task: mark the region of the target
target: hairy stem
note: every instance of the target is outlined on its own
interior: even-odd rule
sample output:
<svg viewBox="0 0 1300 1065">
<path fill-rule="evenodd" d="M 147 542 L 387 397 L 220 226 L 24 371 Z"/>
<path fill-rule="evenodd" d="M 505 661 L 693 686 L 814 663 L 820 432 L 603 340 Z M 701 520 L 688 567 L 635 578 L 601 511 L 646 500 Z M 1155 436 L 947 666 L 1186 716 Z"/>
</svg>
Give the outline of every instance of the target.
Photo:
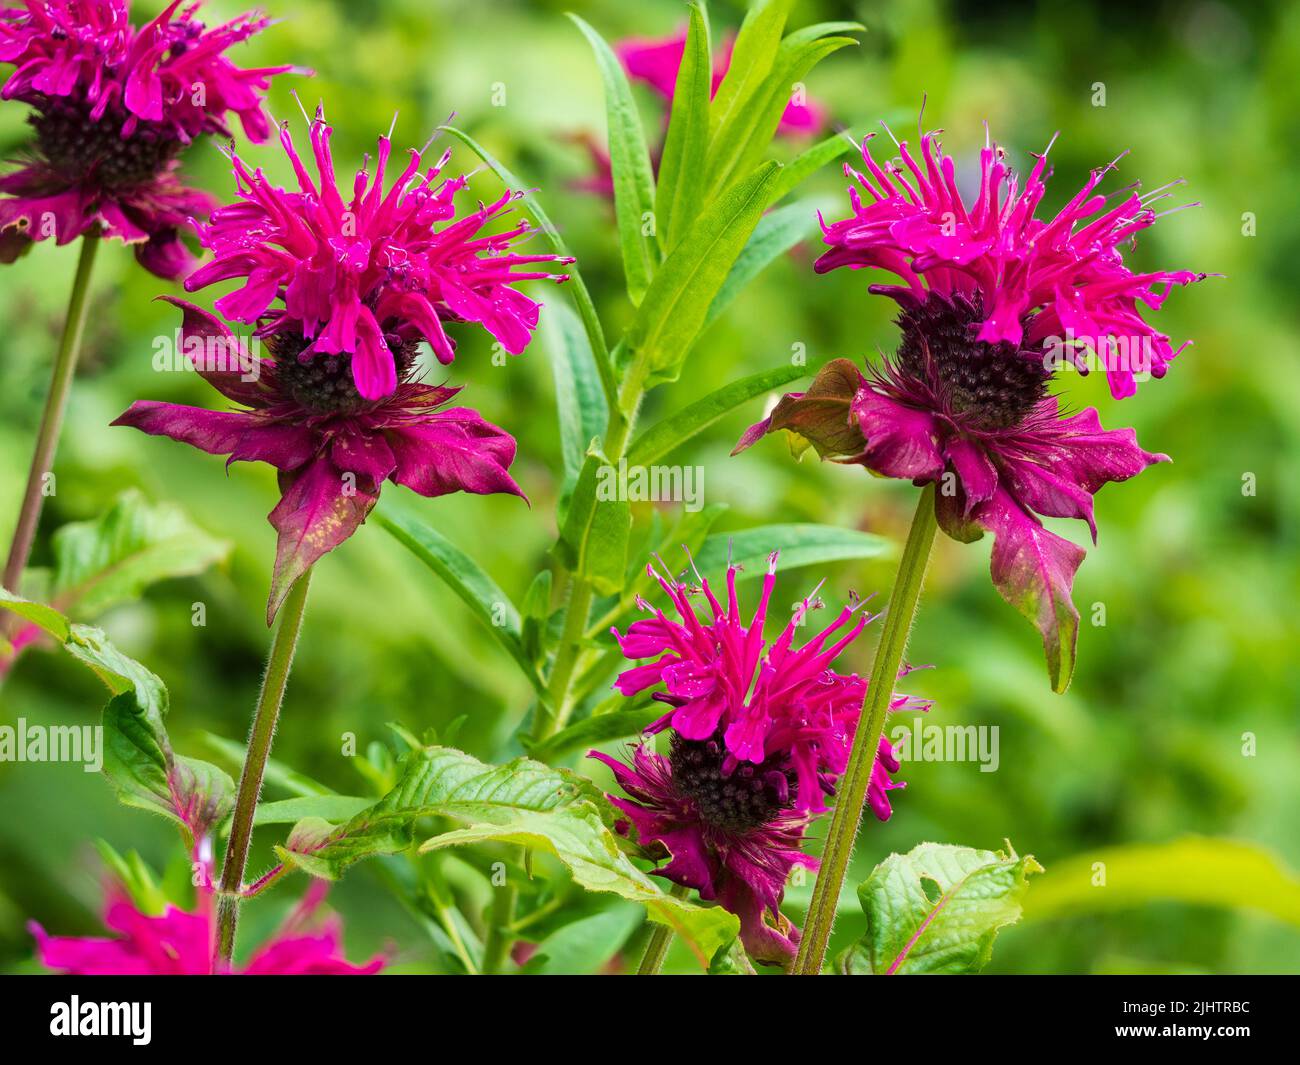
<svg viewBox="0 0 1300 1065">
<path fill-rule="evenodd" d="M 281 608 L 279 623 L 274 636 L 250 732 L 247 750 L 236 797 L 231 829 L 219 887 L 218 924 L 215 954 L 218 965 L 228 967 L 233 956 L 236 928 L 242 883 L 252 836 L 254 816 L 267 763 L 303 620 L 311 574 L 310 567 L 293 585 Z"/>
<path fill-rule="evenodd" d="M 936 530 L 934 483 L 925 486 L 919 499 L 892 592 L 863 707 L 858 721 L 848 766 L 839 783 L 838 794 L 792 975 L 820 975 L 842 887 L 852 853 L 885 720 L 920 596 Z"/>
<path fill-rule="evenodd" d="M 3 586 L 15 594 L 19 594 L 22 575 L 27 565 L 43 507 L 46 478 L 52 467 L 65 411 L 80 352 L 88 304 L 89 282 L 99 242 L 98 234 L 92 230 L 82 237 L 79 257 L 62 333 L 36 441 L 27 483 L 3 575 Z"/>
</svg>

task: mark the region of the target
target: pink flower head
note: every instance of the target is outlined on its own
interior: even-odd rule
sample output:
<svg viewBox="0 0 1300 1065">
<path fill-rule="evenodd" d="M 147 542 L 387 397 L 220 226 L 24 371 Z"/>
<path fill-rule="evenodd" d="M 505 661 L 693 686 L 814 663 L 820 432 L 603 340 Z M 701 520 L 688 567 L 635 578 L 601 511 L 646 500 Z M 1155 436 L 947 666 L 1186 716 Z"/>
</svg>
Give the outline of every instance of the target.
<svg viewBox="0 0 1300 1065">
<path fill-rule="evenodd" d="M 672 101 L 687 39 L 687 30 L 683 28 L 669 37 L 654 39 L 634 38 L 620 42 L 614 49 L 630 78 L 646 85 L 668 102 Z M 798 102 L 792 99 L 782 114 L 777 130 L 779 134 L 794 138 L 811 137 L 824 129 L 827 121 L 825 109 L 821 104 L 811 100 Z M 712 93 L 716 93 L 727 73 L 731 63 L 734 40 L 728 40 L 716 58 L 712 75 Z"/>
<path fill-rule="evenodd" d="M 789 776 L 772 765 L 753 766 L 724 781 L 720 766 L 726 756 L 718 740 L 692 741 L 674 733 L 669 757 L 658 755 L 642 744 L 634 749 L 630 765 L 593 750 L 588 755 L 607 764 L 630 799 L 611 796 L 610 801 L 626 815 L 639 843 L 651 853 L 671 855 L 671 861 L 654 871 L 656 875 L 698 891 L 703 899 L 717 902 L 740 918 L 742 943 L 755 960 L 787 966 L 797 954 L 800 932 L 780 911 L 786 881 L 795 866 L 817 869 L 818 861 L 800 851 L 809 817 L 788 806 Z"/>
<path fill-rule="evenodd" d="M 621 673 L 614 685 L 626 697 L 662 684 L 654 697 L 673 708 L 648 730 L 655 733 L 670 726 L 690 741 L 718 741 L 724 754 L 721 770 L 728 777 L 747 766 L 773 764 L 793 781 L 789 795 L 781 794 L 782 803 L 800 812 L 820 812 L 846 766 L 855 729 L 867 688 L 865 678 L 833 672 L 830 666 L 872 620 L 857 604 L 844 607 L 829 626 L 796 650 L 793 637 L 814 605 L 806 599 L 770 648 L 762 632 L 775 579 L 776 553 L 772 554 L 763 583 L 760 602 L 749 624 L 741 618 L 736 588 L 737 567 L 727 568 L 727 606 L 720 603 L 704 578 L 694 587 L 655 573 L 680 620 L 673 620 L 641 599 L 638 604 L 655 616 L 632 623 L 625 635 L 613 631 L 626 658 L 655 660 Z M 883 821 L 890 813 L 883 782 L 871 805 Z M 703 594 L 712 617 L 699 618 L 690 599 L 695 591 Z M 892 703 L 894 709 L 917 709 L 929 706 L 900 695 Z"/>
<path fill-rule="evenodd" d="M 921 136 L 921 159 L 914 158 L 905 142 L 898 145 L 901 161 L 877 165 L 863 140 L 863 157 L 870 177 L 845 166 L 869 198 L 865 204 L 856 189 L 850 189 L 853 216 L 823 227 L 828 251 L 815 263 L 818 273 L 841 267 L 879 269 L 898 276 L 902 284 L 873 284 L 870 291 L 891 296 L 909 311 L 939 296 L 975 308 L 970 335 L 980 342 L 1058 364 L 1068 358 L 1085 373 L 1089 352 L 1104 366 L 1113 396 L 1121 398 L 1135 393 L 1135 372 L 1162 377 L 1179 350 L 1141 317 L 1140 306 L 1158 310 L 1174 285 L 1187 285 L 1207 276 L 1189 271 L 1134 272 L 1125 265 L 1121 249 L 1159 217 L 1150 205 L 1169 194 L 1164 188 L 1141 196 L 1133 185 L 1109 197 L 1095 191 L 1113 164 L 1094 170 L 1081 190 L 1049 221 L 1034 216 L 1045 191 L 1048 151 L 1038 157 L 1022 185 L 995 144 L 980 151 L 980 188 L 972 203 L 962 200 L 952 158 L 944 156 L 933 133 Z"/>
<path fill-rule="evenodd" d="M 193 913 L 169 904 L 160 916 L 145 914 L 114 884 L 107 893 L 104 923 L 117 938 L 49 936 L 39 924 L 31 921 L 27 927 L 36 940 L 37 955 L 45 967 L 71 975 L 213 975 L 215 927 L 211 885 L 199 889 L 196 909 Z M 237 975 L 369 975 L 378 972 L 386 962 L 382 954 L 359 966 L 348 962 L 342 953 L 341 924 L 336 917 L 314 918 L 329 885 L 316 881 L 279 931 L 255 952 L 244 967 L 229 971 Z"/>
<path fill-rule="evenodd" d="M 411 149 L 408 163 L 388 190 L 384 189 L 391 146 L 388 136 L 379 138 L 373 178 L 366 165 L 356 174 L 349 199 L 337 186 L 329 143 L 332 132 L 319 109 L 309 133 L 318 179 L 314 181 L 295 149 L 286 125 L 279 134 L 298 181 L 296 192 L 274 186 L 260 169 L 251 172 L 232 154 L 239 201 L 214 211 L 200 238 L 216 257 L 185 281 L 189 292 L 232 278 L 244 278 L 243 286 L 216 301 L 216 308 L 231 321 L 259 323 L 259 336 L 293 329 L 308 341 L 302 359 L 349 354 L 357 389 L 366 400 L 389 396 L 398 385 L 398 372 L 384 336 L 427 340 L 440 362 L 451 363 L 456 349 L 444 330 L 444 321 L 478 322 L 513 355 L 525 350 L 538 323 L 539 305 L 512 286 L 529 279 L 567 280 L 566 275 L 531 269 L 535 264 L 572 262 L 552 254 L 523 255 L 509 249 L 532 230 L 523 220 L 507 231 L 483 235 L 481 230 L 523 195 L 514 191 L 459 218 L 454 197 L 466 186 L 466 177 L 440 178 L 451 152 L 421 172 L 421 152 Z"/>
<path fill-rule="evenodd" d="M 895 357 L 865 376 L 847 359 L 834 360 L 820 372 L 808 392 L 784 396 L 770 416 L 747 431 L 735 450 L 742 451 L 767 433 L 785 428 L 830 460 L 859 464 L 879 475 L 940 485 L 934 500 L 938 523 L 950 537 L 967 543 L 993 532 L 992 577 L 1000 593 L 1040 628 L 1054 686 L 1063 691 L 1072 671 L 1079 616 L 1070 599 L 1073 577 L 1086 552 L 1044 528 L 1038 516 L 1082 518 L 1096 537 L 1092 496 L 1106 483 L 1125 480 L 1169 457 L 1140 449 L 1133 429 L 1104 430 L 1094 409 L 1063 415 L 1057 397 L 1046 394 L 1047 370 L 1006 343 L 996 346 L 977 340 L 970 326 L 978 317 L 978 306 L 961 296 L 933 296 L 899 316 L 904 338 Z"/>
<path fill-rule="evenodd" d="M 193 215 L 206 214 L 213 204 L 207 196 L 185 186 L 178 176 L 177 154 L 202 133 L 230 135 L 225 116 L 235 113 L 248 137 L 262 141 L 270 133 L 261 98 L 272 76 L 294 68 L 239 69 L 222 53 L 270 25 L 267 19 L 247 14 L 211 30 L 195 19 L 198 2 L 179 12 L 175 2 L 142 28 L 131 25 L 126 0 L 26 0 L 25 6 L 0 12 L 0 61 L 15 66 L 0 95 L 32 105 L 36 142 L 25 165 L 0 180 L 0 261 L 12 261 L 34 242 L 51 236 L 64 245 L 97 226 L 108 237 L 134 244 L 141 264 L 165 279 L 181 277 L 194 263 L 178 236 Z"/>
<path fill-rule="evenodd" d="M 350 537 L 376 503 L 382 483 L 387 479 L 430 498 L 454 492 L 523 494 L 507 472 L 516 452 L 515 439 L 470 408 L 444 408 L 460 389 L 426 385 L 415 379 L 416 342 L 389 335 L 383 338 L 389 358 L 397 366 L 397 385 L 383 400 L 370 400 L 358 394 L 348 354 L 303 356 L 309 341 L 293 331 L 265 336 L 272 358 L 255 358 L 221 321 L 186 301 L 164 297 L 182 310 L 181 348 L 199 374 L 241 409 L 217 411 L 162 402 L 137 401 L 113 423 L 172 438 L 230 461 L 263 461 L 278 469 L 282 497 L 268 518 L 280 535 L 268 609 L 268 625 L 294 581 L 315 561 Z"/>
</svg>

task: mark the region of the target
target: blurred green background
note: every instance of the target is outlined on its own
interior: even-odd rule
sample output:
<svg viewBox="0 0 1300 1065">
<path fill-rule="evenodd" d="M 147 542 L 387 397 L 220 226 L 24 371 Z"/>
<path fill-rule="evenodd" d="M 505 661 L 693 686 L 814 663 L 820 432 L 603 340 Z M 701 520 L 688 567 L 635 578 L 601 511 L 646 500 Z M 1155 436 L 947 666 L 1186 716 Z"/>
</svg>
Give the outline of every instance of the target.
<svg viewBox="0 0 1300 1065">
<path fill-rule="evenodd" d="M 1048 867 L 1116 845 L 1163 844 L 1193 833 L 1257 843 L 1289 869 L 1300 869 L 1300 727 L 1297 717 L 1300 364 L 1295 343 L 1300 221 L 1295 185 L 1300 153 L 1300 5 L 1276 3 L 837 3 L 801 0 L 790 25 L 840 18 L 864 22 L 861 47 L 837 54 L 811 74 L 807 89 L 857 138 L 885 117 L 903 137 L 926 96 L 925 125 L 946 129 L 945 148 L 966 166 L 989 128 L 1022 167 L 1060 130 L 1045 210 L 1064 204 L 1092 167 L 1130 151 L 1104 188 L 1187 179 L 1171 203 L 1199 202 L 1145 232 L 1135 263 L 1224 274 L 1172 296 L 1156 323 L 1176 340 L 1195 338 L 1165 379 L 1116 404 L 1099 376 L 1064 382 L 1071 403 L 1097 405 L 1107 426 L 1135 425 L 1142 443 L 1175 459 L 1097 497 L 1100 540 L 1079 572 L 1074 596 L 1084 617 L 1076 678 L 1066 697 L 1050 694 L 1036 633 L 996 595 L 987 577 L 988 547 L 940 540 L 909 657 L 937 668 L 912 675 L 908 690 L 936 699 L 931 723 L 999 726 L 1000 768 L 984 774 L 974 762 L 905 764 L 892 822 L 864 829 L 853 883 L 883 856 L 926 839 L 996 848 L 1005 837 Z M 571 135 L 604 132 L 602 93 L 589 47 L 562 12 L 576 9 L 610 39 L 674 31 L 686 13 L 672 0 L 536 2 L 270 0 L 277 24 L 234 57 L 242 66 L 297 62 L 318 73 L 278 80 L 270 105 L 306 141 L 290 88 L 327 107 L 340 171 L 349 173 L 396 117 L 395 146 L 421 145 L 449 114 L 534 186 L 576 252 L 610 333 L 629 319 L 607 204 L 572 188 L 589 166 Z M 34 565 L 49 562 L 49 533 L 65 522 L 95 517 L 125 488 L 182 504 L 203 529 L 236 545 L 228 564 L 199 578 L 167 581 L 97 622 L 170 685 L 172 738 L 180 750 L 207 757 L 202 731 L 242 740 L 269 638 L 262 616 L 274 540 L 265 516 L 278 496 L 268 467 L 238 465 L 107 424 L 137 397 L 212 405 L 215 396 L 193 376 L 152 371 L 153 338 L 173 331 L 176 314 L 151 298 L 172 289 L 141 271 L 122 246 L 101 251 L 83 365 L 72 400 Z M 354 760 L 340 753 L 347 732 L 364 748 L 397 720 L 417 732 L 467 716 L 456 743 L 485 760 L 506 758 L 530 693 L 508 658 L 449 591 L 372 522 L 320 566 L 274 755 L 346 794 L 366 786 Z M 163 868 L 179 851 L 163 822 L 118 806 L 102 780 L 72 765 L 4 765 L 0 777 L 0 969 L 32 971 L 28 917 L 59 933 L 91 933 L 98 927 L 100 837 Z M 1032 918 L 1001 936 L 992 972 L 1300 972 L 1300 928 L 1243 906 L 1211 907 L 1166 899 L 1037 919 Z M 517 601 L 546 560 L 561 465 L 551 372 L 543 339 L 504 366 L 493 366 L 484 336 L 462 327 L 451 381 L 468 385 L 464 398 L 520 438 L 516 477 L 532 499 L 459 497 L 423 501 L 390 484 L 385 491 L 472 554 Z M 892 347 L 891 302 L 867 296 L 861 274 L 812 275 L 813 245 L 778 260 L 703 338 L 679 383 L 652 394 L 645 418 L 676 409 L 735 377 L 786 364 L 796 343 L 805 345 L 810 366 Z M 911 486 L 789 456 L 774 440 L 729 460 L 734 438 L 762 412 L 756 403 L 690 443 L 673 461 L 704 465 L 706 501 L 731 504 L 721 529 L 784 521 L 830 522 L 901 538 L 915 501 Z M 16 510 L 76 253 L 43 245 L 0 275 L 0 533 L 7 539 Z M 359 865 L 333 894 L 354 957 L 389 943 L 404 970 L 455 970 L 444 945 L 385 891 L 386 861 Z M 94 677 L 52 652 L 27 653 L 0 692 L 0 721 L 92 722 L 104 701 Z M 826 600 L 889 590 L 891 561 L 788 572 L 777 595 L 792 604 L 824 576 Z M 210 141 L 185 158 L 193 182 L 227 199 L 232 180 Z M 842 215 L 844 180 L 833 165 L 797 194 Z M 1227 893 L 1249 904 L 1253 889 L 1213 863 L 1185 868 L 1169 895 L 1200 879 L 1227 878 Z M 22 105 L 0 104 L 0 145 L 7 155 L 26 138 Z M 713 2 L 714 41 L 740 20 L 742 4 Z M 250 161 L 287 175 L 278 148 L 240 146 Z M 275 891 L 255 921 L 269 923 L 303 886 Z M 841 662 L 866 671 L 874 633 Z M 261 834 L 249 870 L 263 867 L 276 834 Z M 850 899 L 836 941 L 862 931 Z M 484 200 L 500 189 L 486 170 L 470 186 Z M 786 909 L 797 918 L 808 887 L 793 889 Z M 191 625 L 192 603 L 207 604 L 207 626 Z M 652 135 L 658 103 L 640 94 Z M 472 170 L 478 161 L 458 147 L 455 168 Z M 1094 604 L 1105 604 L 1105 626 L 1088 625 Z M 552 304 L 569 296 L 548 287 L 535 295 Z M 207 18 L 242 9 L 222 0 Z"/>
</svg>

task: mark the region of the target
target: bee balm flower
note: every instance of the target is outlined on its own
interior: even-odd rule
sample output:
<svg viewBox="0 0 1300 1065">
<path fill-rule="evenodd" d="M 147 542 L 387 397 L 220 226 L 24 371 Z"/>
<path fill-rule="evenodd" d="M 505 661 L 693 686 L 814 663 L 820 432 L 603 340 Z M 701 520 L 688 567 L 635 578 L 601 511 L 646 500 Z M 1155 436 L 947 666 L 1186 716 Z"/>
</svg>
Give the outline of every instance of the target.
<svg viewBox="0 0 1300 1065">
<path fill-rule="evenodd" d="M 185 280 L 190 292 L 221 281 L 242 277 L 243 285 L 214 304 L 229 321 L 258 324 L 258 336 L 291 332 L 302 338 L 301 361 L 347 354 L 358 393 L 370 401 L 392 394 L 400 376 L 384 336 L 427 341 L 441 363 L 453 361 L 455 346 L 444 330 L 445 321 L 478 322 L 513 355 L 526 349 L 539 320 L 539 305 L 513 286 L 530 279 L 567 280 L 566 275 L 529 268 L 537 264 L 573 262 L 552 254 L 523 255 L 509 249 L 532 229 L 525 221 L 497 234 L 480 232 L 523 194 L 511 192 L 458 218 L 455 196 L 465 187 L 466 177 L 441 179 L 450 151 L 422 172 L 421 153 L 411 149 L 407 163 L 387 192 L 384 187 L 391 152 L 390 138 L 380 137 L 373 177 L 365 167 L 355 175 L 350 199 L 337 186 L 329 143 L 332 132 L 319 109 L 309 134 L 318 178 L 313 180 L 296 151 L 286 126 L 279 136 L 297 177 L 297 191 L 277 187 L 259 170 L 250 172 L 238 156 L 232 156 L 239 201 L 216 209 L 200 236 L 215 258 Z"/>
<path fill-rule="evenodd" d="M 414 379 L 415 342 L 385 336 L 385 349 L 397 368 L 398 384 L 382 400 L 366 400 L 354 386 L 350 355 L 318 355 L 303 361 L 304 339 L 293 333 L 276 333 L 265 338 L 273 358 L 252 358 L 222 322 L 191 304 L 167 297 L 184 312 L 180 344 L 200 375 L 241 409 L 217 411 L 162 402 L 137 401 L 113 423 L 172 438 L 210 453 L 229 456 L 229 461 L 262 461 L 279 470 L 282 498 L 268 519 L 280 535 L 268 609 L 268 625 L 295 580 L 313 563 L 352 535 L 378 500 L 381 484 L 388 479 L 429 498 L 455 492 L 523 494 L 507 472 L 516 452 L 514 438 L 469 408 L 446 406 L 459 389 L 426 385 Z"/>
<path fill-rule="evenodd" d="M 11 262 L 34 241 L 51 237 L 65 245 L 96 226 L 108 237 L 134 244 L 140 263 L 165 279 L 180 278 L 193 264 L 178 235 L 193 215 L 206 214 L 213 203 L 206 195 L 187 187 L 178 175 L 178 154 L 203 133 L 230 136 L 225 116 L 235 114 L 249 139 L 264 140 L 270 131 L 260 100 L 273 76 L 293 68 L 239 69 L 223 53 L 269 25 L 268 20 L 248 14 L 211 29 L 195 19 L 198 2 L 180 11 L 176 1 L 143 27 L 132 26 L 126 0 L 26 0 L 25 6 L 0 12 L 0 61 L 15 66 L 0 94 L 30 104 L 36 140 L 28 161 L 0 181 L 0 259 Z"/>
<path fill-rule="evenodd" d="M 621 674 L 614 687 L 628 696 L 662 685 L 652 696 L 672 708 L 647 731 L 669 733 L 668 756 L 639 745 L 628 764 L 595 751 L 589 755 L 609 765 L 629 798 L 611 797 L 644 848 L 671 857 L 655 874 L 700 892 L 740 917 L 742 942 L 756 960 L 786 965 L 798 949 L 799 931 L 779 912 L 786 880 L 796 864 L 815 869 L 818 862 L 800 851 L 805 831 L 845 769 L 868 683 L 862 677 L 836 673 L 829 667 L 871 619 L 847 606 L 826 629 L 795 650 L 793 638 L 812 604 L 806 601 L 770 648 L 762 632 L 775 579 L 775 554 L 771 557 L 756 614 L 747 625 L 741 619 L 736 591 L 736 567 L 729 567 L 727 605 L 719 602 L 704 579 L 696 588 L 659 576 L 680 621 L 654 609 L 654 617 L 632 623 L 626 635 L 615 634 L 626 657 L 656 659 Z M 892 815 L 888 791 L 904 786 L 891 778 L 900 769 L 896 751 L 882 736 L 868 789 L 868 804 L 882 822 Z M 890 710 L 928 709 L 928 702 L 894 695 Z M 688 598 L 697 591 L 704 596 L 713 618 L 700 619 Z"/>
<path fill-rule="evenodd" d="M 836 360 L 822 369 L 808 392 L 786 395 L 767 419 L 749 428 L 734 451 L 740 452 L 771 431 L 787 429 L 826 459 L 862 465 L 878 475 L 934 484 L 937 523 L 953 538 L 967 543 L 993 532 L 992 578 L 1000 593 L 1040 628 L 1054 688 L 1064 690 L 1072 673 L 1079 615 L 1071 600 L 1072 579 L 1086 552 L 1044 528 L 1039 516 L 1084 519 L 1096 540 L 1092 496 L 1106 483 L 1125 480 L 1169 457 L 1140 449 L 1133 429 L 1105 430 L 1095 409 L 1066 414 L 1048 388 L 1054 367 L 1048 342 L 1063 329 L 1091 341 L 1117 398 L 1133 394 L 1135 368 L 1161 376 L 1177 352 L 1138 312 L 1138 303 L 1157 308 L 1171 289 L 1205 277 L 1185 271 L 1134 273 L 1124 265 L 1119 246 L 1156 221 L 1147 199 L 1130 190 L 1114 205 L 1094 192 L 1106 170 L 1094 171 L 1083 189 L 1049 222 L 1033 217 L 1042 195 L 1046 153 L 1036 161 L 1022 190 L 994 147 L 982 150 L 980 194 L 968 206 L 957 191 L 953 164 L 926 134 L 919 163 L 900 143 L 902 165 L 874 163 L 864 141 L 863 154 L 872 179 L 854 173 L 872 203 L 851 190 L 853 217 L 823 227 L 830 249 L 816 263 L 821 273 L 842 266 L 885 270 L 903 281 L 869 288 L 899 302 L 902 338 L 895 355 L 864 376 L 849 360 Z M 1112 356 L 1140 345 L 1147 365 L 1137 366 Z"/>
<path fill-rule="evenodd" d="M 1094 170 L 1081 190 L 1050 220 L 1035 217 L 1046 188 L 1047 151 L 1037 158 L 1022 187 L 995 145 L 980 151 L 980 188 L 969 205 L 957 189 L 953 160 L 942 153 L 933 134 L 922 135 L 919 162 L 903 142 L 899 146 L 902 164 L 876 164 L 864 139 L 862 153 L 870 178 L 846 166 L 869 198 L 867 203 L 851 188 L 852 217 L 823 226 L 827 250 L 814 265 L 819 274 L 841 267 L 882 270 L 897 276 L 902 284 L 873 284 L 869 291 L 894 297 L 906 311 L 919 312 L 937 324 L 996 350 L 1043 362 L 1068 356 L 1084 371 L 1089 349 L 1099 358 L 1116 399 L 1134 394 L 1136 373 L 1162 377 L 1179 349 L 1141 317 L 1140 306 L 1158 310 L 1174 286 L 1200 281 L 1207 275 L 1185 271 L 1134 272 L 1124 262 L 1122 250 L 1159 217 L 1150 204 L 1168 194 L 1163 188 L 1144 196 L 1131 187 L 1110 198 L 1095 191 L 1112 166 Z"/>
</svg>

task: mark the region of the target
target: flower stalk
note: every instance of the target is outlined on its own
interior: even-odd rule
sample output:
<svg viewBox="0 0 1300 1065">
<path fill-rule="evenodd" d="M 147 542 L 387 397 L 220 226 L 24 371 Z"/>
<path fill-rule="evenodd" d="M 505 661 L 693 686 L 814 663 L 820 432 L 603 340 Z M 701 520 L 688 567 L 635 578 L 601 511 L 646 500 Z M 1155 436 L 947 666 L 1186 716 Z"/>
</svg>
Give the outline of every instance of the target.
<svg viewBox="0 0 1300 1065">
<path fill-rule="evenodd" d="M 42 511 L 45 494 L 45 480 L 52 467 L 67 403 L 80 354 L 88 305 L 89 283 L 99 242 L 98 232 L 92 231 L 82 236 L 78 263 L 70 295 L 66 317 L 42 416 L 25 491 L 3 576 L 4 588 L 19 595 L 22 575 L 27 565 Z"/>
<path fill-rule="evenodd" d="M 872 670 L 871 680 L 857 726 L 848 766 L 839 783 L 838 793 L 792 975 L 820 975 L 842 887 L 852 853 L 885 721 L 917 607 L 937 528 L 934 482 L 922 490 L 903 553 Z"/>
<path fill-rule="evenodd" d="M 674 935 L 673 931 L 669 926 L 656 923 L 653 927 L 644 952 L 635 975 L 658 975 L 661 969 Z M 678 898 L 685 898 L 689 890 L 681 885 L 674 884 L 670 894 Z"/>
<path fill-rule="evenodd" d="M 231 829 L 219 886 L 218 922 L 215 953 L 218 966 L 228 967 L 232 960 L 243 878 L 252 836 L 254 816 L 267 763 L 303 620 L 311 573 L 310 567 L 294 583 L 284 603 L 279 624 L 273 639 L 250 733 L 247 751 L 238 788 Z"/>
</svg>

